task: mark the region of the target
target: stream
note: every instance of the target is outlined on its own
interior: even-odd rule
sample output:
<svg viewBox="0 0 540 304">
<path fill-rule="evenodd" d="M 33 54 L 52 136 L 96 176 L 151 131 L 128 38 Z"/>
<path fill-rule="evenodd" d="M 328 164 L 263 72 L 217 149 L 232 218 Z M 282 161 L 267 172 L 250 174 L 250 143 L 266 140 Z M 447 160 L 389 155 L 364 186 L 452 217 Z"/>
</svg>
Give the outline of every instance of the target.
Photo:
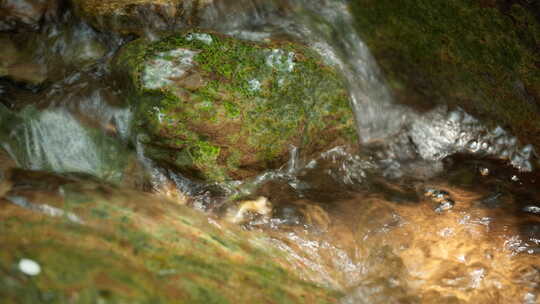
<svg viewBox="0 0 540 304">
<path fill-rule="evenodd" d="M 39 31 L 14 33 L 9 38 L 20 48 L 24 40 L 35 61 L 25 69 L 32 75 L 43 74 L 46 80 L 35 84 L 0 77 L 0 190 L 0 197 L 9 204 L 53 217 L 66 216 L 72 222 L 82 224 L 84 216 L 78 217 L 77 211 L 42 207 L 35 199 L 47 196 L 56 187 L 56 181 L 65 178 L 77 180 L 84 192 L 98 184 L 111 185 L 116 194 L 144 198 L 149 201 L 165 199 L 201 212 L 208 218 L 235 222 L 247 233 L 262 233 L 276 250 L 284 254 L 293 271 L 300 278 L 341 292 L 340 303 L 540 303 L 540 179 L 537 156 L 532 145 L 520 141 L 502 126 L 487 125 L 463 109 L 440 106 L 424 111 L 396 102 L 375 60 L 354 27 L 354 19 L 345 0 L 277 0 L 271 1 L 237 0 L 212 2 L 201 18 L 200 28 L 251 41 L 265 41 L 272 38 L 287 39 L 301 43 L 316 51 L 328 65 L 334 66 L 345 79 L 359 141 L 307 155 L 298 147 L 290 146 L 288 159 L 275 168 L 245 179 L 206 183 L 150 158 L 140 136 L 133 134 L 134 112 L 125 101 L 127 94 L 112 71 L 111 62 L 119 49 L 135 37 L 97 31 L 67 10 L 57 17 L 58 21 L 45 23 Z M 147 40 L 156 41 L 164 37 L 161 31 L 147 27 L 145 33 Z M 262 211 L 256 200 L 259 196 L 271 203 L 271 209 Z M 244 219 L 244 204 L 256 204 L 253 210 Z"/>
</svg>

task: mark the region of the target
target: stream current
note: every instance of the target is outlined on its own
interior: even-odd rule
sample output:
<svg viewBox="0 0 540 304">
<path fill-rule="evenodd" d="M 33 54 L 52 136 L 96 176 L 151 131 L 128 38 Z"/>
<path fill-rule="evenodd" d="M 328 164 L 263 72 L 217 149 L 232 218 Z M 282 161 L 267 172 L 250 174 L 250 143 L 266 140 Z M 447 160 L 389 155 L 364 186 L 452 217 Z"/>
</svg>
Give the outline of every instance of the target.
<svg viewBox="0 0 540 304">
<path fill-rule="evenodd" d="M 373 57 L 355 30 L 353 17 L 348 13 L 347 1 L 306 0 L 276 1 L 218 1 L 207 9 L 202 27 L 249 40 L 262 40 L 273 37 L 285 37 L 306 43 L 345 76 L 360 140 L 360 153 L 339 146 L 311 158 L 304 158 L 296 147 L 291 147 L 290 158 L 281 168 L 265 172 L 250 180 L 208 185 L 187 178 L 147 159 L 141 146 L 129 133 L 131 113 L 122 102 L 122 92 L 116 88 L 106 61 L 126 39 L 97 33 L 66 12 L 62 23 L 46 25 L 36 39 L 36 51 L 43 69 L 54 75 L 52 84 L 44 88 L 18 86 L 4 80 L 0 85 L 0 145 L 21 168 L 61 173 L 74 172 L 140 190 L 164 194 L 212 214 L 220 214 L 230 196 L 264 196 L 272 202 L 274 209 L 270 218 L 255 218 L 244 224 L 245 228 L 265 231 L 278 249 L 288 253 L 300 276 L 307 267 L 319 276 L 305 278 L 347 292 L 341 303 L 537 303 L 540 290 L 540 220 L 540 197 L 535 152 L 531 146 L 520 142 L 501 127 L 489 128 L 461 109 L 449 109 L 441 105 L 423 114 L 410 107 L 396 104 Z M 81 67 L 70 65 L 70 51 L 84 41 L 102 41 L 109 49 L 98 64 Z M 157 39 L 159 35 L 148 30 L 148 39 Z M 150 183 L 145 182 L 143 176 L 150 176 Z"/>
</svg>

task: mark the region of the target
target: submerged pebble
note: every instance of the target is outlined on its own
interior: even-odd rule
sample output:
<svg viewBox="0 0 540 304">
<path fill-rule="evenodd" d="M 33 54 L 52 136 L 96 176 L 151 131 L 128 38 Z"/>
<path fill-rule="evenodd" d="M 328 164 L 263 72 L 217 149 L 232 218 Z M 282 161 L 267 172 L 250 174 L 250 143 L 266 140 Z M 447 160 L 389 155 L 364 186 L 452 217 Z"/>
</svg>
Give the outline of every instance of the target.
<svg viewBox="0 0 540 304">
<path fill-rule="evenodd" d="M 428 188 L 424 190 L 424 195 L 429 198 L 432 202 L 438 203 L 434 210 L 438 213 L 444 212 L 444 211 L 452 209 L 454 207 L 455 203 L 451 198 L 450 193 L 444 190 L 437 189 L 433 188 Z"/>
</svg>

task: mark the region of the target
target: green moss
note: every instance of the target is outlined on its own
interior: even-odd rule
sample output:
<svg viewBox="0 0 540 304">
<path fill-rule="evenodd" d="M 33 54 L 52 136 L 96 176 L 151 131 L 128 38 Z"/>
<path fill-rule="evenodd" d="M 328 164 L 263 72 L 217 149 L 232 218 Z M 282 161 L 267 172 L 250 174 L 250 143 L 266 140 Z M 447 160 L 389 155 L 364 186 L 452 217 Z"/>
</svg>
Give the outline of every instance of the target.
<svg viewBox="0 0 540 304">
<path fill-rule="evenodd" d="M 220 152 L 220 147 L 213 145 L 206 141 L 197 141 L 196 144 L 189 148 L 190 153 L 193 164 L 199 169 L 207 176 L 203 176 L 211 180 L 222 181 L 226 178 L 225 173 L 220 168 L 217 162 Z"/>
<path fill-rule="evenodd" d="M 240 114 L 240 112 L 237 106 L 232 102 L 225 102 L 224 105 L 227 112 L 228 117 L 231 118 L 235 118 L 239 116 Z"/>
<path fill-rule="evenodd" d="M 165 162 L 178 165 L 179 169 L 197 173 L 199 177 L 216 181 L 253 175 L 252 168 L 263 168 L 271 166 L 287 155 L 290 144 L 302 147 L 309 153 L 328 147 L 338 139 L 354 144 L 354 125 L 347 92 L 342 79 L 333 69 L 322 64 L 318 56 L 303 46 L 286 42 L 277 42 L 270 44 L 248 42 L 210 33 L 193 33 L 185 35 L 176 35 L 151 44 L 137 41 L 127 45 L 115 62 L 116 70 L 131 76 L 130 83 L 134 84 L 134 93 L 131 98 L 136 109 L 137 133 L 149 133 L 154 148 L 161 146 L 178 151 L 182 156 Z M 180 49 L 194 51 L 192 68 L 189 73 L 193 79 L 189 81 L 182 79 L 155 89 L 149 89 L 143 85 L 145 66 L 157 58 L 164 59 L 175 51 Z M 167 158 L 167 153 L 152 153 L 152 157 Z M 198 35 L 203 35 L 213 43 L 201 39 L 194 39 Z"/>
<path fill-rule="evenodd" d="M 207 142 L 201 141 L 197 143 L 197 144 L 192 152 L 193 158 L 198 161 L 201 162 L 215 161 L 219 155 L 220 151 L 220 148 L 209 143 Z"/>
<path fill-rule="evenodd" d="M 463 0 L 441 1 L 415 0 L 403 2 L 388 0 L 361 0 L 352 2 L 353 13 L 356 17 L 357 27 L 376 58 L 401 101 L 413 104 L 437 104 L 442 103 L 462 107 L 467 111 L 479 116 L 494 124 L 503 124 L 526 141 L 532 141 L 540 148 L 540 122 L 537 118 L 540 104 L 540 72 L 537 48 L 540 42 L 540 27 L 532 12 L 517 4 L 512 5 L 508 11 L 504 10 L 497 1 L 467 1 Z"/>
</svg>

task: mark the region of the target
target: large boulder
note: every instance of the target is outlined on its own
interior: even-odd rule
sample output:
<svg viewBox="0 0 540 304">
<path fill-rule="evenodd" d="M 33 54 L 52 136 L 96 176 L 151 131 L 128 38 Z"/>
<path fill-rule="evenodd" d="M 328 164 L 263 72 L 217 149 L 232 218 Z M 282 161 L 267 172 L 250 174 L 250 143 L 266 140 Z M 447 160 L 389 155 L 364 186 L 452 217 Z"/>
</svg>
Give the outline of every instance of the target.
<svg viewBox="0 0 540 304">
<path fill-rule="evenodd" d="M 135 114 L 134 132 L 145 146 L 147 156 L 178 168 L 193 176 L 215 181 L 252 176 L 261 170 L 278 166 L 284 162 L 292 145 L 299 147 L 307 154 L 317 152 L 338 144 L 353 144 L 357 142 L 353 116 L 349 106 L 349 96 L 341 76 L 331 67 L 323 63 L 320 57 L 305 46 L 287 42 L 254 43 L 212 33 L 193 32 L 175 36 L 153 43 L 140 39 L 125 45 L 114 62 L 115 71 L 127 86 Z"/>
</svg>

